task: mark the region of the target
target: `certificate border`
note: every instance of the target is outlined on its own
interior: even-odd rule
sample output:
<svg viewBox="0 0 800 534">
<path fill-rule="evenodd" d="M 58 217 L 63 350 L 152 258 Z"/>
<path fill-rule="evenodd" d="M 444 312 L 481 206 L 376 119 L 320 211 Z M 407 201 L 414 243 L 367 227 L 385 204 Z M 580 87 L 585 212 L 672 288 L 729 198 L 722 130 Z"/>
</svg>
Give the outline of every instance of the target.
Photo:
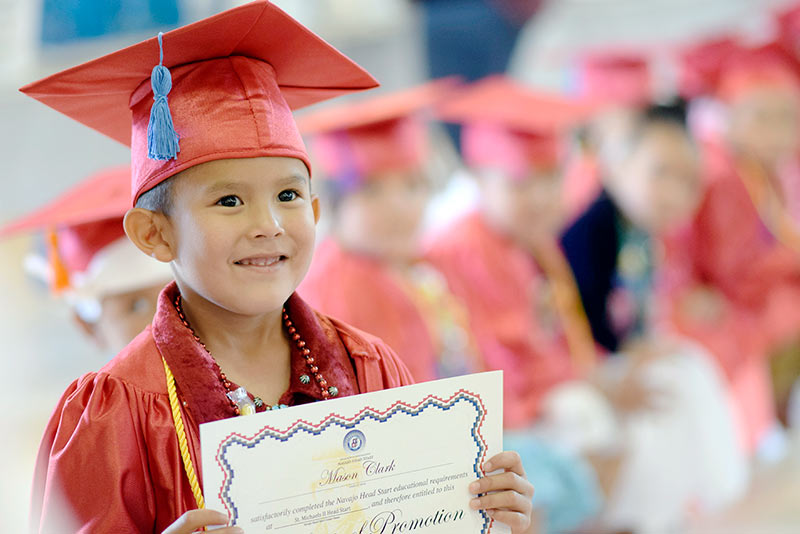
<svg viewBox="0 0 800 534">
<path fill-rule="evenodd" d="M 228 448 L 236 444 L 250 449 L 268 437 L 281 442 L 286 442 L 299 432 L 303 431 L 311 435 L 319 435 L 328 428 L 335 425 L 348 430 L 354 428 L 365 419 L 370 418 L 381 423 L 387 421 L 399 413 L 415 416 L 432 406 L 441 410 L 446 411 L 460 402 L 469 402 L 476 410 L 477 416 L 470 430 L 472 438 L 478 449 L 473 467 L 474 474 L 479 478 L 485 475 L 482 465 L 486 455 L 487 446 L 481 431 L 486 417 L 486 410 L 480 395 L 464 389 L 460 389 L 446 400 L 435 395 L 429 395 L 417 404 L 409 404 L 398 400 L 383 411 L 367 406 L 349 419 L 336 413 L 327 414 L 317 425 L 301 419 L 294 422 L 283 430 L 266 425 L 249 437 L 236 432 L 231 433 L 221 440 L 215 458 L 217 464 L 223 473 L 223 482 L 217 495 L 222 502 L 232 520 L 231 524 L 235 525 L 238 518 L 238 510 L 228 494 L 234 477 L 233 470 L 225 458 Z M 494 522 L 484 511 L 479 511 L 484 520 L 481 534 L 488 534 Z"/>
</svg>

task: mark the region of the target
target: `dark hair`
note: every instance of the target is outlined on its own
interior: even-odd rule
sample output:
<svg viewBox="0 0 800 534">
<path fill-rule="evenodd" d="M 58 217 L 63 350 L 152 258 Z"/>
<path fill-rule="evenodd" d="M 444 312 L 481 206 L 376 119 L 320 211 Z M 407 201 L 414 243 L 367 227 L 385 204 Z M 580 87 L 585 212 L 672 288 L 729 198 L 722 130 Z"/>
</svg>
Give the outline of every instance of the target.
<svg viewBox="0 0 800 534">
<path fill-rule="evenodd" d="M 635 149 L 639 143 L 652 128 L 665 127 L 674 129 L 686 135 L 689 140 L 693 139 L 687 123 L 687 109 L 686 102 L 682 99 L 676 99 L 667 103 L 655 103 L 643 108 L 636 119 L 630 132 L 630 150 Z"/>
<path fill-rule="evenodd" d="M 170 177 L 149 190 L 141 194 L 136 202 L 135 207 L 149 210 L 155 212 L 169 215 L 172 207 L 172 191 L 173 177 Z"/>
<path fill-rule="evenodd" d="M 650 105 L 643 109 L 641 116 L 641 120 L 644 125 L 647 125 L 655 123 L 660 124 L 672 124 L 687 129 L 687 102 L 681 98 L 677 98 L 665 103 L 655 103 Z"/>
<path fill-rule="evenodd" d="M 607 171 L 631 155 L 650 132 L 664 127 L 686 136 L 690 143 L 695 143 L 687 124 L 687 106 L 685 100 L 677 99 L 665 103 L 652 103 L 630 112 L 625 119 L 625 125 L 613 134 L 601 134 L 593 140 L 597 147 L 597 151 Z"/>
</svg>

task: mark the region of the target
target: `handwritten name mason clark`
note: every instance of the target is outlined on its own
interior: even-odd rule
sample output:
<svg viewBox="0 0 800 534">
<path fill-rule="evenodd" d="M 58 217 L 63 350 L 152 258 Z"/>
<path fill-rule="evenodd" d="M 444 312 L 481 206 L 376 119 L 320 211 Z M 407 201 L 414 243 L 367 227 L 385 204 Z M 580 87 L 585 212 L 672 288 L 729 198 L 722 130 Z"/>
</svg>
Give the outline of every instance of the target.
<svg viewBox="0 0 800 534">
<path fill-rule="evenodd" d="M 362 471 L 352 471 L 348 472 L 344 467 L 339 467 L 335 469 L 327 469 L 322 472 L 319 486 L 325 486 L 349 482 L 356 482 L 362 474 L 368 477 L 394 472 L 396 468 L 394 459 L 388 464 L 384 465 L 377 461 L 366 461 L 362 463 Z"/>
</svg>

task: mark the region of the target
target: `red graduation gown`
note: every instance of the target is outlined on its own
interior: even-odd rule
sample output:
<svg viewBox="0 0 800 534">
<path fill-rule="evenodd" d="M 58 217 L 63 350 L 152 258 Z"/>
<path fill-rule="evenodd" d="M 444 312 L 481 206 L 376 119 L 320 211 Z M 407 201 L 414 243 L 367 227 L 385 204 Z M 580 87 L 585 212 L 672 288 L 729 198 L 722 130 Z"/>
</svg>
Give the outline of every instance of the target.
<svg viewBox="0 0 800 534">
<path fill-rule="evenodd" d="M 565 340 L 559 329 L 545 324 L 542 301 L 545 279 L 531 255 L 490 228 L 479 214 L 473 213 L 463 218 L 432 239 L 428 244 L 426 257 L 445 277 L 451 290 L 463 303 L 468 310 L 472 332 L 477 341 L 484 368 L 504 370 L 504 418 L 506 428 L 519 428 L 530 424 L 539 414 L 543 398 L 552 387 L 575 376 Z"/>
<path fill-rule="evenodd" d="M 800 250 L 792 250 L 783 244 L 764 223 L 744 183 L 743 168 L 721 148 L 708 150 L 710 180 L 707 192 L 693 226 L 694 236 L 692 243 L 693 267 L 698 278 L 717 287 L 735 304 L 765 315 L 763 325 L 764 342 L 768 344 L 780 341 L 788 335 L 794 334 L 800 324 L 800 310 L 795 306 L 775 309 L 776 301 L 784 302 L 780 295 L 784 292 L 795 296 L 800 286 Z M 757 182 L 766 176 L 752 178 Z"/>
<path fill-rule="evenodd" d="M 179 319 L 172 303 L 178 291 L 174 282 L 163 290 L 152 325 L 135 338 L 130 345 L 98 372 L 89 373 L 72 383 L 63 395 L 45 431 L 35 468 L 31 512 L 31 530 L 35 532 L 161 532 L 185 511 L 197 508 L 183 467 L 167 394 L 162 356 L 166 359 L 175 377 L 192 458 L 196 469 L 200 471 L 199 424 L 234 416 L 212 360 Z M 328 381 L 338 387 L 341 396 L 384 389 L 412 383 L 411 375 L 389 348 L 378 339 L 314 311 L 295 294 L 286 303 L 287 310 Z M 299 404 L 320 399 L 317 387 L 300 383 L 299 376 L 304 373 L 304 361 L 298 350 L 293 347 L 291 383 L 280 402 Z"/>
</svg>

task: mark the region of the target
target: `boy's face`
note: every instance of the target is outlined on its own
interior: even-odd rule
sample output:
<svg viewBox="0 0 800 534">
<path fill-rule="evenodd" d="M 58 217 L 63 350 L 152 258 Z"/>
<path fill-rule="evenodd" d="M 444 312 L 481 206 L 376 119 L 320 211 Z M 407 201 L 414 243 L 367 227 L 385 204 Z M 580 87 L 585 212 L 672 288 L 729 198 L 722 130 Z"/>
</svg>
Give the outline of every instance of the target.
<svg viewBox="0 0 800 534">
<path fill-rule="evenodd" d="M 732 103 L 730 119 L 730 137 L 733 143 L 750 155 L 755 156 L 763 163 L 774 167 L 795 154 L 800 145 L 800 129 L 798 125 L 800 118 L 800 94 L 790 88 L 772 87 L 766 86 L 748 92 Z"/>
<path fill-rule="evenodd" d="M 173 271 L 182 291 L 190 290 L 218 306 L 232 312 L 247 315 L 258 315 L 279 310 L 306 274 L 312 257 L 318 213 L 317 200 L 311 195 L 309 174 L 304 164 L 299 159 L 278 157 L 216 160 L 198 165 L 179 174 L 173 188 L 172 207 L 167 221 L 171 242 Z"/>
<path fill-rule="evenodd" d="M 418 241 L 421 224 L 430 196 L 430 187 L 422 173 L 413 172 L 392 172 L 373 177 L 353 192 L 344 195 L 337 209 L 335 231 L 340 242 L 349 249 L 368 254 L 387 261 L 403 262 L 412 260 L 417 257 L 419 245 Z"/>
<path fill-rule="evenodd" d="M 667 125 L 653 125 L 645 129 L 623 166 L 622 171 L 616 180 L 615 195 L 621 208 L 631 220 L 656 234 L 666 232 L 688 221 L 695 211 L 701 196 L 700 166 L 697 151 L 684 130 L 677 126 Z"/>
<path fill-rule="evenodd" d="M 480 200 L 484 214 L 492 225 L 525 247 L 531 248 L 544 241 L 551 241 L 562 229 L 564 222 L 564 212 L 561 193 L 562 179 L 560 172 L 556 169 L 544 170 L 531 170 L 523 179 L 512 179 L 500 171 L 486 169 L 479 172 Z"/>
</svg>

